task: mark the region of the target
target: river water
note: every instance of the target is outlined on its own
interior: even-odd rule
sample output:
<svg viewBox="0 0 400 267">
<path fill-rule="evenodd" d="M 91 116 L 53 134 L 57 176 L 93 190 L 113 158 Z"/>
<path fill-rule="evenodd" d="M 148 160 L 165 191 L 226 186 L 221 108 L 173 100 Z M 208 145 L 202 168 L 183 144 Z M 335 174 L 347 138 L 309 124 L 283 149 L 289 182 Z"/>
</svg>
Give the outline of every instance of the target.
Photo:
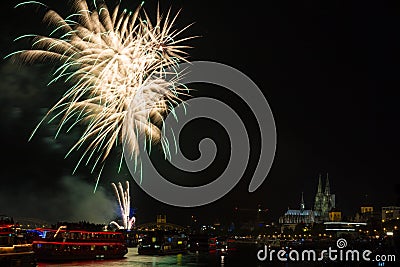
<svg viewBox="0 0 400 267">
<path fill-rule="evenodd" d="M 123 259 L 115 260 L 105 260 L 83 261 L 64 263 L 45 263 L 39 262 L 37 267 L 90 267 L 94 266 L 99 267 L 107 266 L 114 267 L 159 266 L 185 266 L 189 267 L 198 266 L 222 266 L 226 267 L 239 266 L 266 266 L 257 260 L 257 252 L 253 246 L 247 246 L 236 251 L 231 252 L 227 255 L 223 256 L 206 252 L 194 253 L 196 252 L 190 252 L 185 254 L 158 256 L 152 256 L 138 255 L 137 248 L 129 248 L 128 253 Z M 274 266 L 286 266 L 280 262 L 278 265 L 274 264 Z"/>
<path fill-rule="evenodd" d="M 81 261 L 65 263 L 45 263 L 39 262 L 37 267 L 67 267 L 72 266 L 76 267 L 78 266 L 89 267 L 94 266 L 98 267 L 105 266 L 115 267 L 136 266 L 206 266 L 224 266 L 226 257 L 222 257 L 218 255 L 214 255 L 206 253 L 191 253 L 174 255 L 158 256 L 148 256 L 138 255 L 137 248 L 129 248 L 128 253 L 125 258 L 117 260 L 103 260 L 85 261 Z"/>
<path fill-rule="evenodd" d="M 188 267 L 199 266 L 246 267 L 276 266 L 289 267 L 308 267 L 312 266 L 335 267 L 341 267 L 384 266 L 398 266 L 398 262 L 389 263 L 387 262 L 383 265 L 381 265 L 376 262 L 371 262 L 367 264 L 364 262 L 340 262 L 336 263 L 328 262 L 323 263 L 321 262 L 262 262 L 257 259 L 257 251 L 255 247 L 251 246 L 245 246 L 224 256 L 204 252 L 198 253 L 191 252 L 186 254 L 159 256 L 150 256 L 138 255 L 137 248 L 129 248 L 128 254 L 123 259 L 115 260 L 104 260 L 82 261 L 63 263 L 45 263 L 39 262 L 38 267 L 109 267 L 117 267 L 164 266 L 186 266 Z"/>
</svg>

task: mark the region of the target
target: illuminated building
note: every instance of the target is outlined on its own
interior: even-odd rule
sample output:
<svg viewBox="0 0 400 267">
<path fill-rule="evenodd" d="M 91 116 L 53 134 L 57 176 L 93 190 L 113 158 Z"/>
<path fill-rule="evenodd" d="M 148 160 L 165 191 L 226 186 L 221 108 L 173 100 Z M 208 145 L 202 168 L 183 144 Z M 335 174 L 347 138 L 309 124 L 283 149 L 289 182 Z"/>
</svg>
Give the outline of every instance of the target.
<svg viewBox="0 0 400 267">
<path fill-rule="evenodd" d="M 342 212 L 339 210 L 335 208 L 334 208 L 330 211 L 329 212 L 329 221 L 332 222 L 340 222 L 342 219 Z"/>
<path fill-rule="evenodd" d="M 380 222 L 381 218 L 381 216 L 380 212 L 376 211 L 373 206 L 367 201 L 367 197 L 366 195 L 366 200 L 364 204 L 360 206 L 360 212 L 355 214 L 354 221 L 357 222 L 369 222 L 369 224 L 373 224 L 375 225 Z"/>
<path fill-rule="evenodd" d="M 373 211 L 373 207 L 368 205 L 363 205 L 365 206 L 361 206 L 361 214 L 372 214 L 374 210 Z"/>
<path fill-rule="evenodd" d="M 293 229 L 295 228 L 297 224 L 311 224 L 315 222 L 315 217 L 319 215 L 318 213 L 312 210 L 309 210 L 305 209 L 305 205 L 303 196 L 302 192 L 300 207 L 300 209 L 288 209 L 285 214 L 281 217 L 279 219 L 279 223 L 283 225 L 282 229 L 287 228 Z"/>
<path fill-rule="evenodd" d="M 349 222 L 336 221 L 333 221 L 329 222 L 324 222 L 325 230 L 325 231 L 331 235 L 338 237 L 342 236 L 343 234 L 347 236 L 350 235 L 354 237 L 358 235 L 359 232 L 362 228 L 367 226 L 367 223 L 359 222 L 361 223 Z"/>
<path fill-rule="evenodd" d="M 396 206 L 390 206 L 386 207 L 382 207 L 382 222 L 386 222 L 392 220 L 400 220 L 400 207 Z"/>
<path fill-rule="evenodd" d="M 335 194 L 331 194 L 330 191 L 330 187 L 328 175 L 327 174 L 326 180 L 324 193 L 322 190 L 322 183 L 321 176 L 319 176 L 319 181 L 317 191 L 315 198 L 314 207 L 314 211 L 318 213 L 319 215 L 320 216 L 316 219 L 319 221 L 328 221 L 329 219 L 329 211 L 335 208 Z"/>
<path fill-rule="evenodd" d="M 279 223 L 282 224 L 282 229 L 295 229 L 298 224 L 306 224 L 304 225 L 312 224 L 315 222 L 323 222 L 330 221 L 330 211 L 335 211 L 335 195 L 330 193 L 330 186 L 328 177 L 326 178 L 325 189 L 326 190 L 322 191 L 322 185 L 321 176 L 319 176 L 319 181 L 315 197 L 314 210 L 310 209 L 306 210 L 303 197 L 303 192 L 301 198 L 300 209 L 288 209 L 283 216 L 279 217 Z M 341 212 L 337 211 L 332 213 L 333 219 L 340 221 L 341 219 Z"/>
<path fill-rule="evenodd" d="M 166 222 L 166 215 L 164 214 L 159 214 L 158 216 L 157 214 L 157 218 L 156 220 L 157 224 L 165 224 Z"/>
</svg>

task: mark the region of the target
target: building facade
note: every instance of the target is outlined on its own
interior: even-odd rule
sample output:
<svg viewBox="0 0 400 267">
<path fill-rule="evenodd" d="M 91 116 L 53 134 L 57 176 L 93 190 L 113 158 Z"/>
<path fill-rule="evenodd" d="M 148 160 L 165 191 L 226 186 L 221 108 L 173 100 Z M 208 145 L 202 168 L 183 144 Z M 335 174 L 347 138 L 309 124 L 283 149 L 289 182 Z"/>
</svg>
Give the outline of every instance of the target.
<svg viewBox="0 0 400 267">
<path fill-rule="evenodd" d="M 301 224 L 299 223 L 306 224 L 310 224 L 315 222 L 315 217 L 319 215 L 312 210 L 309 210 L 305 209 L 305 206 L 303 194 L 302 192 L 300 207 L 300 209 L 288 209 L 285 213 L 284 215 L 279 218 L 279 223 L 284 224 Z"/>
<path fill-rule="evenodd" d="M 314 211 L 318 213 L 319 215 L 317 219 L 317 221 L 321 222 L 330 220 L 329 219 L 329 212 L 333 209 L 335 208 L 335 194 L 331 194 L 330 189 L 330 185 L 328 176 L 327 174 L 326 181 L 324 191 L 322 191 L 322 186 L 323 188 L 321 175 L 320 174 L 318 183 L 317 192 L 315 196 L 314 207 Z"/>
<path fill-rule="evenodd" d="M 342 212 L 339 210 L 335 208 L 334 208 L 329 211 L 329 221 L 332 222 L 338 222 L 342 221 Z"/>
<path fill-rule="evenodd" d="M 372 214 L 374 211 L 373 206 L 371 205 L 364 205 L 360 207 L 361 214 Z"/>
<path fill-rule="evenodd" d="M 392 220 L 400 220 L 400 207 L 396 206 L 390 206 L 386 207 L 382 207 L 382 222 L 386 222 Z"/>
<path fill-rule="evenodd" d="M 338 221 L 341 220 L 341 212 L 335 209 L 335 195 L 330 193 L 330 186 L 328 177 L 327 175 L 324 191 L 322 189 L 322 179 L 320 175 L 319 178 L 317 192 L 315 196 L 314 209 L 306 209 L 304 201 L 303 192 L 301 197 L 300 208 L 298 209 L 292 209 L 288 208 L 284 215 L 279 218 L 279 222 L 282 226 L 282 228 L 289 228 L 294 229 L 297 224 L 312 224 L 315 222 Z"/>
<path fill-rule="evenodd" d="M 376 223 L 381 221 L 381 212 L 374 209 L 374 206 L 368 203 L 364 203 L 360 208 L 360 212 L 355 214 L 354 221 L 357 222 L 368 222 L 371 224 L 376 224 Z"/>
</svg>

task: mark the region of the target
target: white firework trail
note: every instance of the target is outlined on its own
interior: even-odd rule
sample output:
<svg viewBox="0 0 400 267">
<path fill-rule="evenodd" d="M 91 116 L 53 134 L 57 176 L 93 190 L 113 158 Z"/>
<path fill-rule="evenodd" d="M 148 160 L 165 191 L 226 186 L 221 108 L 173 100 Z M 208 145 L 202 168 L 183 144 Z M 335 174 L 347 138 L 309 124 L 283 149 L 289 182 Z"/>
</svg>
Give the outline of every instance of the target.
<svg viewBox="0 0 400 267">
<path fill-rule="evenodd" d="M 129 183 L 130 182 L 126 181 L 126 190 L 124 190 L 121 183 L 119 181 L 118 186 L 113 183 L 112 184 L 113 187 L 119 204 L 121 215 L 123 225 L 121 227 L 117 222 L 113 221 L 109 224 L 113 224 L 115 225 L 120 229 L 122 229 L 131 230 L 136 220 L 134 216 L 130 217 L 130 198 L 129 187 Z"/>
<path fill-rule="evenodd" d="M 86 129 L 80 138 L 67 154 L 66 157 L 73 151 L 86 146 L 74 170 L 86 159 L 86 164 L 93 163 L 92 173 L 98 165 L 102 165 L 96 182 L 95 191 L 106 159 L 113 147 L 123 143 L 138 164 L 139 140 L 151 143 L 161 143 L 165 155 L 169 154 L 168 142 L 162 138 L 161 130 L 165 116 L 180 100 L 181 95 L 185 93 L 182 88 L 178 88 L 178 73 L 176 80 L 165 80 L 165 70 L 185 60 L 186 53 L 181 50 L 189 47 L 180 43 L 193 37 L 176 39 L 188 26 L 178 31 L 172 27 L 179 13 L 171 17 L 170 11 L 163 17 L 158 7 L 154 26 L 145 11 L 139 6 L 135 12 L 119 11 L 118 4 L 111 14 L 103 0 L 95 1 L 89 6 L 85 0 L 71 0 L 75 13 L 64 18 L 49 8 L 44 17 L 44 22 L 54 29 L 47 37 L 34 34 L 20 36 L 17 40 L 28 38 L 32 40 L 32 49 L 14 52 L 6 57 L 16 58 L 25 62 L 42 62 L 59 63 L 59 67 L 52 73 L 53 77 L 49 84 L 59 81 L 64 81 L 71 85 L 60 100 L 51 108 L 33 132 L 31 138 L 41 124 L 49 115 L 54 114 L 50 120 L 61 119 L 56 136 L 64 127 L 68 133 L 77 124 L 86 124 Z M 20 7 L 32 4 L 48 7 L 36 1 L 29 1 L 16 5 Z M 120 168 L 122 163 L 122 152 Z"/>
</svg>

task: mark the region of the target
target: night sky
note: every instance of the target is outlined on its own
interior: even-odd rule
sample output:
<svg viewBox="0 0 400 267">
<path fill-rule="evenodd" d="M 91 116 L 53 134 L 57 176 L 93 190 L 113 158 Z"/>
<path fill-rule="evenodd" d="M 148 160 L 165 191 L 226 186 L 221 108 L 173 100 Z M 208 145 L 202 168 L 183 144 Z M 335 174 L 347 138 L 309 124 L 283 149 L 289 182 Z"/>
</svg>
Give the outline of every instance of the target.
<svg viewBox="0 0 400 267">
<path fill-rule="evenodd" d="M 90 174 L 90 166 L 80 167 L 75 175 L 71 174 L 79 156 L 79 151 L 64 160 L 66 153 L 79 136 L 79 127 L 70 133 L 63 133 L 54 141 L 56 123 L 44 124 L 29 143 L 27 139 L 44 114 L 62 94 L 67 86 L 62 83 L 47 87 L 54 66 L 48 65 L 21 66 L 8 60 L 0 60 L 0 111 L 2 160 L 0 194 L 0 213 L 18 217 L 33 217 L 53 222 L 60 220 L 87 220 L 103 223 L 117 215 L 116 202 L 110 183 L 130 179 L 133 206 L 137 209 L 137 223 L 154 221 L 157 213 L 167 213 L 167 220 L 184 225 L 189 223 L 191 214 L 197 216 L 200 222 L 211 223 L 217 220 L 227 223 L 232 218 L 234 207 L 254 209 L 260 204 L 269 211 L 266 219 L 276 221 L 289 207 L 298 208 L 302 191 L 305 198 L 306 208 L 312 208 L 319 173 L 324 177 L 329 173 L 332 192 L 336 194 L 337 207 L 350 217 L 366 200 L 377 207 L 399 204 L 398 146 L 400 133 L 398 129 L 398 94 L 388 93 L 399 89 L 400 56 L 400 3 L 381 1 L 359 1 L 220 1 L 188 0 L 184 1 L 160 0 L 160 8 L 165 11 L 171 6 L 173 11 L 182 10 L 176 24 L 177 28 L 196 22 L 183 36 L 196 35 L 200 37 L 190 41 L 190 60 L 204 60 L 224 63 L 245 73 L 260 87 L 269 103 L 275 118 L 278 142 L 275 160 L 267 179 L 255 193 L 248 193 L 247 188 L 258 159 L 260 137 L 255 119 L 246 105 L 225 89 L 203 84 L 196 85 L 192 96 L 207 96 L 219 99 L 234 108 L 245 122 L 251 139 L 252 152 L 249 165 L 240 183 L 226 196 L 214 203 L 198 208 L 177 208 L 164 205 L 145 194 L 133 181 L 125 167 L 117 174 L 119 149 L 114 150 L 100 181 L 100 189 L 96 194 L 92 194 L 97 174 Z M 216 162 L 201 174 L 180 176 L 164 162 L 157 163 L 173 182 L 188 185 L 200 185 L 215 179 L 225 166 L 229 156 L 229 146 L 224 130 L 213 122 L 200 119 L 188 125 L 183 134 L 182 149 L 190 159 L 198 157 L 197 142 L 206 136 L 216 139 L 219 150 Z M 47 32 L 41 22 L 44 10 L 33 8 L 12 9 L 18 1 L 3 1 L 0 29 L 1 58 L 16 50 L 29 47 L 27 43 L 11 41 L 22 34 Z M 45 0 L 47 4 L 64 15 L 68 14 L 67 1 Z M 143 5 L 150 16 L 154 15 L 157 2 L 150 0 Z M 134 10 L 140 1 L 125 0 L 122 5 Z M 254 214 L 247 212 L 242 215 L 251 219 Z M 111 7 L 114 1 L 107 1 Z"/>
</svg>

